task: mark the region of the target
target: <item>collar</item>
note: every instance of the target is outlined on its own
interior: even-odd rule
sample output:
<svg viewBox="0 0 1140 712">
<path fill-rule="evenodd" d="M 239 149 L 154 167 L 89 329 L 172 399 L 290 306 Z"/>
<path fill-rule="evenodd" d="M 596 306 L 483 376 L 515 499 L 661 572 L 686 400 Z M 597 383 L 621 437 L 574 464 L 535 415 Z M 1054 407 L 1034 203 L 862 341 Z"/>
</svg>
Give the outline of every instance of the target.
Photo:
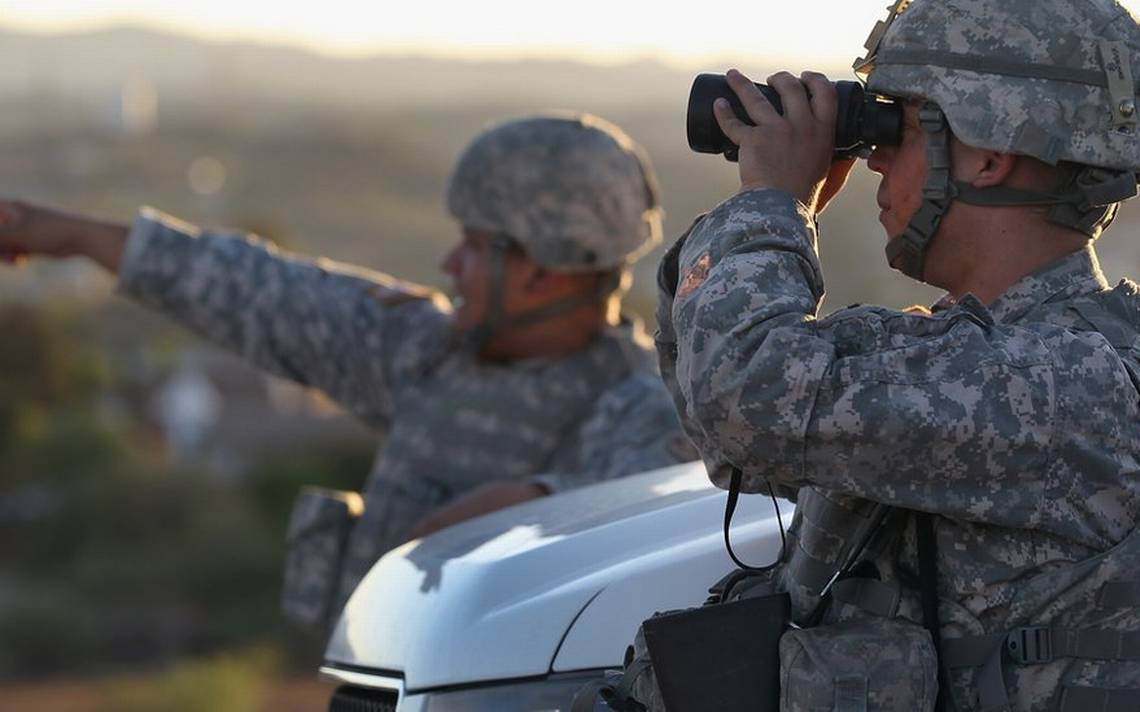
<svg viewBox="0 0 1140 712">
<path fill-rule="evenodd" d="M 997 322 L 1011 322 L 1019 320 L 1036 307 L 1048 303 L 1066 300 L 1076 296 L 1094 293 L 1108 288 L 1108 283 L 1101 270 L 1094 248 L 1091 244 L 1051 263 L 1018 281 L 988 307 Z"/>
<path fill-rule="evenodd" d="M 653 339 L 647 333 L 640 317 L 622 312 L 617 323 L 605 325 L 591 341 L 576 351 L 556 356 L 542 356 L 505 360 L 490 360 L 474 356 L 483 366 L 508 368 L 519 371 L 538 372 L 561 368 L 580 369 L 583 362 L 592 364 L 587 369 L 616 370 L 615 349 L 623 353 L 625 362 L 652 363 Z M 466 333 L 456 332 L 456 346 L 476 354 L 480 345 Z"/>
<path fill-rule="evenodd" d="M 1108 283 L 1101 270 L 1094 248 L 1091 244 L 1052 262 L 1035 272 L 1020 279 L 989 305 L 988 310 L 995 321 L 1008 323 L 1018 321 L 1038 306 L 1108 289 Z M 947 293 L 931 309 L 936 312 L 953 306 L 960 302 Z M 962 299 L 973 298 L 972 295 L 964 295 Z"/>
</svg>

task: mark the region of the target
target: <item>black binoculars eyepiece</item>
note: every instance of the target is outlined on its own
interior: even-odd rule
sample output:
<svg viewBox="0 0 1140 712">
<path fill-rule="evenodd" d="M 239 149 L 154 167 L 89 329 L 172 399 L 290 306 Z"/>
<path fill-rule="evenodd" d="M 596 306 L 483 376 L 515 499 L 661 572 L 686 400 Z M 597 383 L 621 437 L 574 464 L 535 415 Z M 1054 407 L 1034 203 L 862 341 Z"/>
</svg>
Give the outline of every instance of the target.
<svg viewBox="0 0 1140 712">
<path fill-rule="evenodd" d="M 897 145 L 901 139 L 903 120 L 902 104 L 896 100 L 866 94 L 861 84 L 853 81 L 839 81 L 835 83 L 838 95 L 838 110 L 835 141 L 835 158 L 866 157 L 875 145 Z M 724 75 L 706 73 L 696 76 L 690 92 L 687 115 L 687 133 L 690 149 L 702 153 L 722 154 L 730 161 L 737 161 L 738 147 L 722 133 L 713 111 L 713 102 L 718 98 L 727 98 L 737 118 L 750 125 L 754 125 L 736 94 L 729 85 Z M 765 84 L 755 84 L 778 112 L 783 115 L 782 103 L 778 92 Z"/>
</svg>

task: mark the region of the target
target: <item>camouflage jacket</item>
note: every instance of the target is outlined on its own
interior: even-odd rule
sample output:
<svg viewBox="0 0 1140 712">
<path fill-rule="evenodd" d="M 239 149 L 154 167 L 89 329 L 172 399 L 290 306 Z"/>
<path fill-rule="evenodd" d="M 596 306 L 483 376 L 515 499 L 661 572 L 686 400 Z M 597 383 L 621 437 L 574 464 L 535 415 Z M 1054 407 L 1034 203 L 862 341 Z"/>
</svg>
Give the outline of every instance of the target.
<svg viewBox="0 0 1140 712">
<path fill-rule="evenodd" d="M 574 487 L 676 463 L 692 453 L 655 368 L 647 342 L 630 324 L 610 329 L 588 347 L 566 357 L 497 364 L 478 361 L 451 329 L 450 306 L 441 296 L 419 286 L 402 284 L 384 275 L 323 260 L 311 261 L 284 255 L 253 238 L 204 232 L 147 209 L 135 221 L 120 270 L 119 291 L 169 316 L 268 371 L 323 390 L 347 410 L 386 434 L 363 492 L 367 509 L 350 537 L 342 595 L 346 595 L 383 552 L 405 540 L 411 526 L 431 510 L 479 484 L 495 480 L 535 478 L 550 490 Z"/>
<path fill-rule="evenodd" d="M 824 498 L 855 513 L 863 501 L 934 513 L 942 638 L 981 636 L 1033 624 L 1102 624 L 1114 630 L 1140 631 L 1140 605 L 1107 614 L 1098 607 L 1097 585 L 1076 585 L 1092 566 L 1078 563 L 1115 551 L 1106 576 L 1134 576 L 1140 562 L 1134 537 L 1140 505 L 1140 289 L 1129 280 L 1109 289 L 1090 246 L 1023 278 L 988 307 L 968 295 L 928 316 L 861 305 L 819 317 L 824 290 L 813 218 L 794 198 L 776 191 L 746 191 L 726 201 L 700 220 L 668 254 L 661 270 L 658 347 L 663 376 L 716 485 L 727 487 L 732 465 L 744 470 L 743 491 L 767 491 L 766 477 L 780 493 L 816 504 Z M 1094 660 L 1055 669 L 1017 667 L 1009 683 L 1013 709 L 1053 709 L 1061 689 L 1093 683 L 1140 689 L 1140 661 L 1109 670 Z M 923 621 L 914 580 L 918 571 L 913 518 L 891 551 L 878 562 L 884 579 L 908 583 L 890 615 Z M 971 670 L 962 670 L 953 680 L 958 703 L 970 710 L 978 704 Z M 821 558 L 846 534 L 841 522 L 837 530 L 814 538 L 812 555 Z M 1056 573 L 1057 590 L 1031 590 L 1034 575 Z M 1128 541 L 1127 556 L 1112 548 Z"/>
</svg>

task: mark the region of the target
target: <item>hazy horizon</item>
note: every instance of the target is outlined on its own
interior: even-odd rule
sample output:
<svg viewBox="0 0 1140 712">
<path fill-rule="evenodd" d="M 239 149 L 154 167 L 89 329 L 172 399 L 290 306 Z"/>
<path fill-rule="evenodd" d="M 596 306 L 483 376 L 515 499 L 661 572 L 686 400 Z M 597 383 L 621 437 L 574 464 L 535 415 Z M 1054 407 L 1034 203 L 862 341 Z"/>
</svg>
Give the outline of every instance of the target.
<svg viewBox="0 0 1140 712">
<path fill-rule="evenodd" d="M 69 35 L 126 26 L 173 33 L 197 39 L 301 48 L 324 56 L 353 58 L 407 56 L 476 61 L 565 60 L 601 65 L 653 61 L 678 69 L 721 68 L 735 64 L 753 64 L 845 68 L 861 52 L 864 39 L 876 20 L 886 17 L 882 0 L 863 0 L 855 3 L 830 0 L 760 9 L 743 0 L 731 0 L 717 9 L 720 18 L 748 18 L 738 22 L 717 22 L 708 12 L 699 17 L 689 8 L 663 8 L 640 2 L 606 3 L 601 0 L 581 0 L 558 13 L 509 0 L 491 0 L 475 6 L 361 8 L 339 0 L 323 3 L 319 13 L 303 8 L 264 9 L 259 2 L 228 3 L 223 0 L 205 0 L 192 8 L 165 0 L 103 0 L 99 1 L 45 0 L 32 5 L 0 0 L 0 29 L 42 35 Z"/>
</svg>

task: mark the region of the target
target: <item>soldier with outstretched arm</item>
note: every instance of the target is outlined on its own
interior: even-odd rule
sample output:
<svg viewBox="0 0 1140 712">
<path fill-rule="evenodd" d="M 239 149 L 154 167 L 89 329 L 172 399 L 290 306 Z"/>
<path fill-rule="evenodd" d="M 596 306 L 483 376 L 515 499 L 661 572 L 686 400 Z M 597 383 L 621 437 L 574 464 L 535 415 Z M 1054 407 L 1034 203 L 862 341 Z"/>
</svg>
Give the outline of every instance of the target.
<svg viewBox="0 0 1140 712">
<path fill-rule="evenodd" d="M 204 230 L 144 208 L 129 227 L 20 203 L 0 203 L 0 255 L 85 255 L 118 275 L 118 292 L 170 316 L 269 372 L 321 389 L 364 422 L 387 433 L 363 492 L 364 512 L 350 531 L 341 574 L 326 562 L 295 562 L 307 590 L 285 605 L 316 624 L 337 613 L 349 593 L 380 555 L 399 543 L 476 515 L 565 489 L 680 462 L 696 456 L 681 429 L 639 325 L 619 316 L 618 307 L 634 259 L 660 239 L 660 215 L 655 178 L 642 149 L 617 127 L 593 116 L 546 115 L 506 122 L 477 136 L 458 160 L 447 189 L 447 208 L 460 225 L 462 237 L 440 262 L 458 297 L 453 304 L 434 291 L 360 268 L 282 253 L 253 237 Z M 300 527 L 321 517 L 319 509 L 300 513 Z M 320 559 L 338 557 L 325 539 Z"/>
</svg>

